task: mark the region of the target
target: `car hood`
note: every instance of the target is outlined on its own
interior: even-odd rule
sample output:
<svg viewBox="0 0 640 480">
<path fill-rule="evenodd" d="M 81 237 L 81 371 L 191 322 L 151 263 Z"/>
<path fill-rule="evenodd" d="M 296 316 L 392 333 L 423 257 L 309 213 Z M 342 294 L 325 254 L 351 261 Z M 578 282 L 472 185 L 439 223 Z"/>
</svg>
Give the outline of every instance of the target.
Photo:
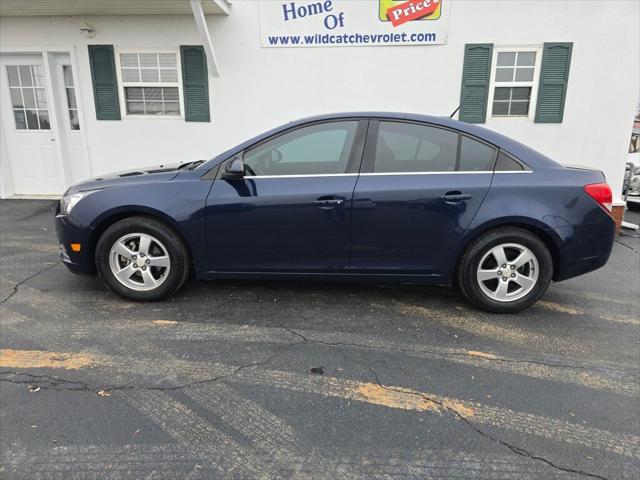
<svg viewBox="0 0 640 480">
<path fill-rule="evenodd" d="M 149 167 L 128 171 L 113 173 L 81 182 L 70 187 L 64 195 L 80 192 L 135 184 L 160 182 L 172 180 L 179 173 L 179 167 L 185 163 L 177 163 L 168 165 L 160 165 L 156 167 Z"/>
</svg>

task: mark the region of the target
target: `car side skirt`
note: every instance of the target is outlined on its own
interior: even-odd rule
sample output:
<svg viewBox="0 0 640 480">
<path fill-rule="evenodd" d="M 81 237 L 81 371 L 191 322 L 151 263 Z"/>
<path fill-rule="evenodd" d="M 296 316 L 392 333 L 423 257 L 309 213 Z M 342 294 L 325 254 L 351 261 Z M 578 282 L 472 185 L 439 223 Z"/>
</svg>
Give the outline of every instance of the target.
<svg viewBox="0 0 640 480">
<path fill-rule="evenodd" d="M 286 280 L 334 281 L 372 283 L 406 283 L 430 285 L 441 285 L 445 286 L 449 285 L 448 279 L 443 275 L 432 274 L 376 273 L 330 272 L 315 273 L 311 272 L 226 272 L 207 271 L 205 272 L 196 272 L 196 278 L 204 280 L 229 279 L 245 279 Z"/>
</svg>

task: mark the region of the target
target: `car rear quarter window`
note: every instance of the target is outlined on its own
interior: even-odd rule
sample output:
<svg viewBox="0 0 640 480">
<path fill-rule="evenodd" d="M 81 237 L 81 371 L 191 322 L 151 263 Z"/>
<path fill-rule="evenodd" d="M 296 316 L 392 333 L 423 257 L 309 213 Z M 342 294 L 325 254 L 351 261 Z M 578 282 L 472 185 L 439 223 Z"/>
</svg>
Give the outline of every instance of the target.
<svg viewBox="0 0 640 480">
<path fill-rule="evenodd" d="M 462 136 L 460 146 L 460 157 L 458 171 L 492 171 L 495 157 L 495 149 L 485 144 L 465 136 Z"/>
<path fill-rule="evenodd" d="M 246 152 L 243 159 L 248 175 L 257 176 L 272 176 L 334 174 L 341 174 L 346 173 L 350 154 L 358 123 L 357 121 L 337 121 L 306 126 L 290 131 L 262 143 Z"/>
<path fill-rule="evenodd" d="M 439 128 L 411 123 L 380 121 L 375 153 L 373 173 L 380 173 L 444 172 L 455 171 L 458 135 L 451 131 Z"/>
</svg>

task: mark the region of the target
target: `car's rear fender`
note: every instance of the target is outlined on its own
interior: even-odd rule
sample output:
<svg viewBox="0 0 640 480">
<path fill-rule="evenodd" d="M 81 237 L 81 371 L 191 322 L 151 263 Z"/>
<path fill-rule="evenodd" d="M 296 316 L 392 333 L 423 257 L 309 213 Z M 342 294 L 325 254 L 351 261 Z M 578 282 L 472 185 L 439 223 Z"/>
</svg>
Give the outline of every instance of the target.
<svg viewBox="0 0 640 480">
<path fill-rule="evenodd" d="M 573 264 L 590 258 L 608 256 L 613 239 L 608 237 L 613 223 L 611 217 L 583 190 L 586 184 L 604 182 L 604 175 L 599 171 L 559 167 L 524 173 L 495 173 L 491 187 L 484 201 L 458 246 L 456 259 L 460 257 L 470 243 L 488 230 L 498 227 L 511 225 L 526 228 L 536 234 L 546 243 L 554 258 L 554 280 L 568 278 L 567 271 Z M 594 241 L 598 235 L 603 238 L 599 241 Z"/>
<path fill-rule="evenodd" d="M 462 256 L 471 243 L 483 235 L 492 230 L 505 227 L 518 227 L 529 231 L 535 235 L 543 241 L 552 255 L 554 268 L 554 279 L 557 272 L 561 271 L 564 266 L 562 262 L 565 253 L 561 238 L 555 230 L 546 227 L 543 223 L 531 218 L 523 216 L 514 216 L 510 217 L 503 217 L 494 219 L 468 229 L 458 246 L 454 257 L 456 261 L 452 268 L 449 276 L 452 284 Z"/>
</svg>

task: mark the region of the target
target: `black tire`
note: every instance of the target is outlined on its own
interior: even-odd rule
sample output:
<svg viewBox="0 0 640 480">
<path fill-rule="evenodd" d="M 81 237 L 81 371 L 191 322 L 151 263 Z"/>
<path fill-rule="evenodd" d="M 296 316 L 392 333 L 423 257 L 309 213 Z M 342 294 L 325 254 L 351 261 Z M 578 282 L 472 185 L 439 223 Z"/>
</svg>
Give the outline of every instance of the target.
<svg viewBox="0 0 640 480">
<path fill-rule="evenodd" d="M 542 240 L 530 231 L 516 227 L 503 227 L 488 232 L 477 239 L 467 248 L 460 261 L 457 273 L 457 284 L 467 299 L 478 308 L 495 313 L 514 313 L 524 310 L 536 302 L 546 291 L 551 281 L 553 274 L 553 260 L 550 252 Z M 520 298 L 512 300 L 498 301 L 491 297 L 483 291 L 478 280 L 478 270 L 480 262 L 493 248 L 503 244 L 516 244 L 526 247 L 536 258 L 538 269 L 538 277 L 530 291 Z M 496 282 L 500 282 L 500 278 L 496 278 Z M 520 285 L 516 284 L 516 288 Z"/>
<path fill-rule="evenodd" d="M 171 227 L 160 221 L 153 218 L 143 216 L 127 217 L 113 224 L 101 235 L 96 246 L 95 255 L 95 261 L 98 274 L 106 283 L 111 290 L 126 298 L 139 301 L 153 301 L 162 299 L 170 296 L 178 290 L 188 279 L 192 270 L 190 254 L 188 249 L 182 240 Z M 162 274 L 162 283 L 157 287 L 150 290 L 141 291 L 130 288 L 119 281 L 112 271 L 110 264 L 110 252 L 113 245 L 122 237 L 133 233 L 149 234 L 163 244 L 171 264 L 165 279 Z"/>
</svg>

